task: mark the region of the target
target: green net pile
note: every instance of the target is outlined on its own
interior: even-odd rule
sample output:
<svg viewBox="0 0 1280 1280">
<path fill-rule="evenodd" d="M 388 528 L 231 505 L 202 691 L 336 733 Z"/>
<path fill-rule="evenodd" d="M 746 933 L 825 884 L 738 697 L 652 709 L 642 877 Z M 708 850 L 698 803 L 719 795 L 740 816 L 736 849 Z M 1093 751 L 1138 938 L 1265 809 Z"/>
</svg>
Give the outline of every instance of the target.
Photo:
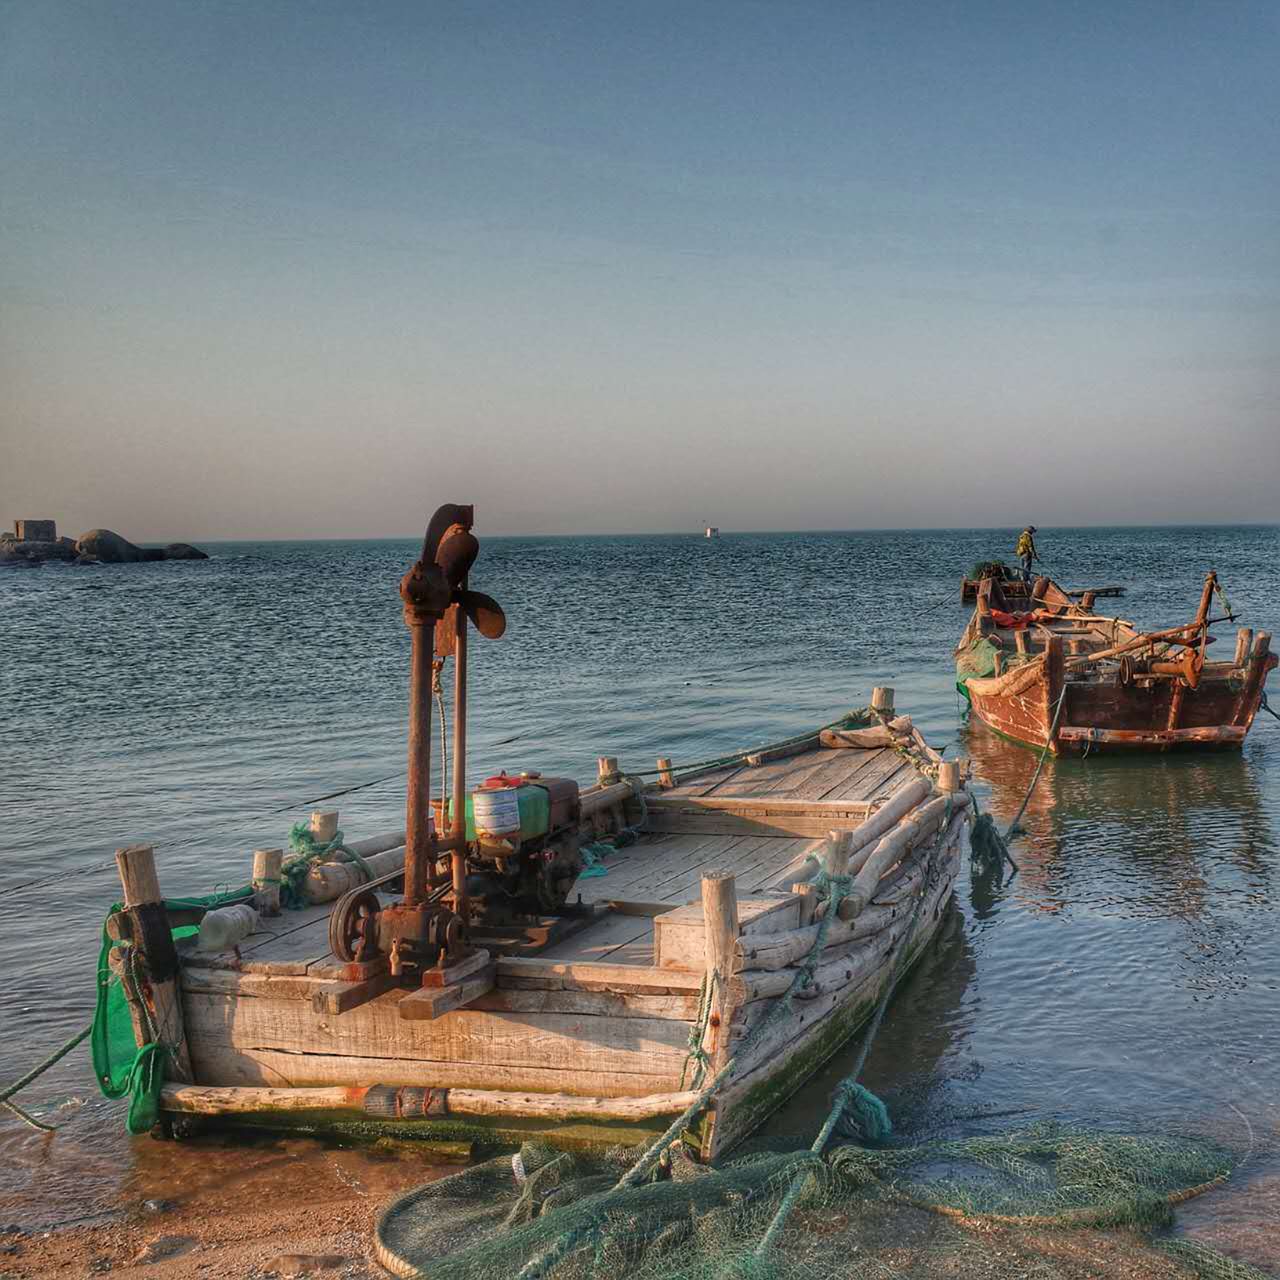
<svg viewBox="0 0 1280 1280">
<path fill-rule="evenodd" d="M 713 1169 L 696 1165 L 678 1150 L 641 1185 L 615 1189 L 636 1155 L 621 1149 L 593 1155 L 570 1154 L 536 1143 L 420 1188 L 390 1205 L 377 1225 L 377 1259 L 395 1275 L 449 1280 L 625 1278 L 631 1280 L 820 1280 L 824 1277 L 1078 1280 L 1102 1276 L 1160 1280 L 1254 1280 L 1263 1274 L 1201 1245 L 1167 1236 L 1174 1205 L 1219 1183 L 1233 1167 L 1230 1153 L 1209 1141 L 1082 1130 L 1042 1124 L 1008 1132 L 932 1142 L 836 1146 L 820 1157 L 808 1149 L 750 1152 Z"/>
</svg>

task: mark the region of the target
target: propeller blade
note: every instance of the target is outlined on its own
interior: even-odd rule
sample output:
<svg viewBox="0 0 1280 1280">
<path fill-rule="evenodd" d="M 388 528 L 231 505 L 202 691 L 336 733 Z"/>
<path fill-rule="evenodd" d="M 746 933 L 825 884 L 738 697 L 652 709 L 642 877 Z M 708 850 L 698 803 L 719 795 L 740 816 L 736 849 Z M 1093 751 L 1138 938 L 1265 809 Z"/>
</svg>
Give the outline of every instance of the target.
<svg viewBox="0 0 1280 1280">
<path fill-rule="evenodd" d="M 421 559 L 425 561 L 432 561 L 436 559 L 436 553 L 442 539 L 452 525 L 461 525 L 465 530 L 470 530 L 474 522 L 474 505 L 442 504 L 431 518 L 426 531 Z"/>
<path fill-rule="evenodd" d="M 461 525 L 453 525 L 446 531 L 436 551 L 435 561 L 440 567 L 447 582 L 454 588 L 458 588 L 465 579 L 479 552 L 479 544 L 474 535 Z"/>
<path fill-rule="evenodd" d="M 492 597 L 480 592 L 467 590 L 459 593 L 459 598 L 461 605 L 471 622 L 482 635 L 490 639 L 500 638 L 506 630 L 506 616 L 500 605 Z"/>
</svg>

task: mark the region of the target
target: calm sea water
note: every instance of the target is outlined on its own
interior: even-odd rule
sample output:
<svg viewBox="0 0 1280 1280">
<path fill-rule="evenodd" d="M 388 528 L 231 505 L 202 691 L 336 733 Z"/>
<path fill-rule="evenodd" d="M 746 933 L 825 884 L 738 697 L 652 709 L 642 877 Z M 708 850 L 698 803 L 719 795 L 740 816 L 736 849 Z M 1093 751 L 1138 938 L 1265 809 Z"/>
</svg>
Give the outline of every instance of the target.
<svg viewBox="0 0 1280 1280">
<path fill-rule="evenodd" d="M 359 786 L 336 801 L 351 837 L 396 828 L 402 820 L 408 638 L 395 589 L 418 544 L 408 541 L 214 544 L 210 562 L 11 571 L 0 575 L 0 849 L 1 1079 L 13 1078 L 90 1018 L 101 917 L 117 891 L 111 850 L 133 840 L 154 842 L 166 891 L 201 891 L 246 880 L 252 847 L 284 843 L 288 827 L 320 797 Z M 1022 872 L 1006 886 L 961 880 L 952 928 L 896 999 L 864 1076 L 909 1128 L 943 1132 L 980 1108 L 1145 1129 L 1213 1132 L 1249 1153 L 1233 1184 L 1184 1210 L 1185 1229 L 1280 1272 L 1280 804 L 1280 724 L 1262 716 L 1241 754 L 1049 762 L 1014 850 Z M 957 580 L 974 560 L 1012 554 L 1009 529 L 802 534 L 486 540 L 473 581 L 505 604 L 511 626 L 501 642 L 476 641 L 472 661 L 471 773 L 531 767 L 589 778 L 600 753 L 637 768 L 758 744 L 830 719 L 887 683 L 935 744 L 974 759 L 986 805 L 1008 819 L 1030 783 L 1036 755 L 965 722 L 953 688 L 951 650 L 964 621 Z M 62 1129 L 50 1140 L 0 1118 L 0 1217 L 36 1224 L 78 1221 L 184 1183 L 184 1149 L 124 1137 L 121 1109 L 97 1096 L 86 1054 L 77 1050 L 22 1097 Z M 1280 632 L 1280 532 L 1275 527 L 1043 530 L 1039 539 L 1049 570 L 1068 586 L 1127 584 L 1118 612 L 1148 625 L 1180 623 L 1193 615 L 1205 569 L 1216 568 L 1246 624 Z M 853 1048 L 773 1123 L 775 1133 L 809 1131 Z M 1231 649 L 1235 631 L 1223 627 L 1217 650 Z"/>
</svg>

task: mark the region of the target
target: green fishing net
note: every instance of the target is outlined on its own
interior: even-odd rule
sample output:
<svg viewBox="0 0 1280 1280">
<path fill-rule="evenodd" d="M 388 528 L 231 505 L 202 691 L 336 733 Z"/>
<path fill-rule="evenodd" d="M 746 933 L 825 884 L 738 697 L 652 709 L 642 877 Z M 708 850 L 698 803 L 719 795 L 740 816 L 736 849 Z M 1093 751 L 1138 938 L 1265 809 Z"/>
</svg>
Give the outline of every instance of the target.
<svg viewBox="0 0 1280 1280">
<path fill-rule="evenodd" d="M 1091 1131 L 1045 1123 L 1011 1131 L 934 1141 L 835 1146 L 820 1157 L 807 1148 L 750 1151 L 713 1169 L 697 1165 L 677 1148 L 643 1185 L 615 1189 L 636 1156 L 623 1148 L 585 1156 L 534 1144 L 419 1188 L 391 1204 L 377 1224 L 377 1260 L 395 1275 L 446 1280 L 548 1277 L 553 1280 L 820 1280 L 825 1277 L 1017 1280 L 1118 1276 L 1156 1280 L 1261 1280 L 1262 1273 L 1206 1247 L 1165 1234 L 1177 1203 L 1216 1185 L 1229 1174 L 1234 1160 L 1225 1148 L 1203 1139 Z"/>
<path fill-rule="evenodd" d="M 146 1043 L 138 1047 L 125 988 L 127 983 L 141 984 L 142 980 L 131 960 L 131 944 L 111 939 L 104 920 L 97 970 L 97 996 L 90 1042 L 95 1075 L 101 1092 L 108 1098 L 130 1097 L 126 1126 L 131 1135 L 148 1132 L 159 1119 L 159 1096 L 168 1052 L 152 1026 Z M 167 910 L 211 909 L 246 900 L 254 892 L 250 885 L 234 891 L 165 901 Z M 198 926 L 188 925 L 171 930 L 175 940 L 196 934 Z M 109 910 L 107 918 L 123 909 L 118 902 Z M 119 965 L 111 965 L 112 952 L 118 952 Z M 138 1008 L 145 1008 L 145 1000 L 138 1000 Z"/>
</svg>

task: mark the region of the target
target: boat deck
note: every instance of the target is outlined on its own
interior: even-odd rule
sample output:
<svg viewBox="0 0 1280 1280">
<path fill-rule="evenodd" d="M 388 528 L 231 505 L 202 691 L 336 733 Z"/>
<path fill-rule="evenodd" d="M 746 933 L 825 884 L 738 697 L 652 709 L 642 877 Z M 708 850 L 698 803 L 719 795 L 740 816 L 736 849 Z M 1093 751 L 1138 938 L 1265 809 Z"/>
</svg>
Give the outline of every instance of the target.
<svg viewBox="0 0 1280 1280">
<path fill-rule="evenodd" d="M 631 844 L 602 859 L 607 874 L 579 878 L 573 893 L 586 906 L 611 907 L 596 923 L 538 952 L 544 959 L 644 966 L 654 965 L 654 916 L 698 900 L 701 875 L 714 868 L 735 873 L 740 900 L 785 889 L 828 826 L 851 826 L 918 775 L 906 757 L 890 747 L 829 749 L 815 746 L 797 754 L 755 765 L 739 764 L 697 776 L 670 789 L 648 794 L 646 830 Z M 263 928 L 239 945 L 240 972 L 318 978 L 338 977 L 342 966 L 328 945 L 328 920 L 332 902 L 262 921 Z M 228 966 L 229 957 L 192 954 L 186 962 L 213 968 Z"/>
</svg>

